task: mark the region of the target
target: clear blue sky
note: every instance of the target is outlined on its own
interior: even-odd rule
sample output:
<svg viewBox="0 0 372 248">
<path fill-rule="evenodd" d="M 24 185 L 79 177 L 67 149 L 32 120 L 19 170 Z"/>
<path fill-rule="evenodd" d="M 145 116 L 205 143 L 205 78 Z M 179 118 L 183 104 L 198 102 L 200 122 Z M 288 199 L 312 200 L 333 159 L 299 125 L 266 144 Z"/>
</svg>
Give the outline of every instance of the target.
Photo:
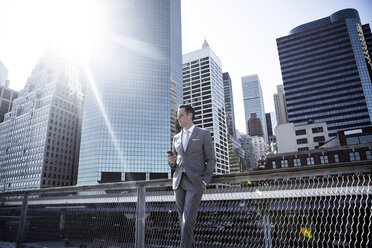
<svg viewBox="0 0 372 248">
<path fill-rule="evenodd" d="M 284 36 L 293 28 L 304 23 L 328 16 L 344 8 L 354 8 L 358 10 L 363 24 L 372 22 L 372 0 L 246 0 L 182 0 L 182 26 L 183 54 L 200 49 L 205 37 L 210 46 L 221 60 L 223 71 L 229 72 L 233 82 L 233 87 L 236 121 L 237 128 L 241 131 L 245 131 L 243 104 L 241 89 L 241 77 L 247 75 L 258 74 L 262 85 L 266 112 L 274 112 L 273 95 L 276 91 L 276 85 L 282 84 L 280 68 L 275 39 Z M 86 0 L 0 0 L 0 59 L 9 70 L 10 87 L 19 90 L 24 87 L 26 80 L 45 48 L 51 36 L 56 36 L 61 39 L 72 34 L 76 37 L 88 26 L 86 12 L 92 1 Z"/>
</svg>

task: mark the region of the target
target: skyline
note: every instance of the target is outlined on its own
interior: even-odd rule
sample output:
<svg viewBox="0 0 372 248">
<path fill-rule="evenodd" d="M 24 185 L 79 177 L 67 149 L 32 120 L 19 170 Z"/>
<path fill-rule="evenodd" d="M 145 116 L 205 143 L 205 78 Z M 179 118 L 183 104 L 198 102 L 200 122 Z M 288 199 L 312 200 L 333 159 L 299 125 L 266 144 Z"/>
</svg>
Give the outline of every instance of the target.
<svg viewBox="0 0 372 248">
<path fill-rule="evenodd" d="M 276 39 L 288 35 L 290 30 L 302 24 L 328 16 L 342 9 L 349 8 L 354 8 L 358 11 L 361 18 L 362 24 L 372 23 L 372 17 L 370 13 L 372 9 L 372 2 L 367 0 L 351 1 L 344 0 L 338 1 L 333 0 L 329 1 L 316 0 L 311 2 L 288 0 L 278 2 L 273 0 L 260 2 L 252 1 L 236 0 L 232 5 L 231 1 L 223 0 L 218 1 L 206 0 L 200 1 L 194 0 L 184 0 L 181 7 L 182 15 L 182 55 L 200 49 L 205 38 L 222 63 L 222 72 L 229 72 L 232 81 L 236 122 L 237 129 L 241 132 L 245 132 L 244 111 L 242 94 L 241 77 L 258 73 L 263 92 L 266 112 L 274 112 L 273 96 L 276 92 L 276 85 L 282 84 L 282 80 L 276 43 Z M 76 35 L 82 35 L 82 30 L 89 31 L 87 22 L 89 15 L 85 11 L 89 1 L 54 1 L 38 0 L 30 1 L 18 0 L 14 1 L 6 0 L 0 0 L 0 28 L 2 35 L 0 42 L 0 59 L 9 71 L 10 88 L 19 90 L 23 88 L 32 70 L 43 53 L 51 36 L 67 38 L 61 34 Z M 69 16 L 68 23 L 65 16 Z"/>
</svg>

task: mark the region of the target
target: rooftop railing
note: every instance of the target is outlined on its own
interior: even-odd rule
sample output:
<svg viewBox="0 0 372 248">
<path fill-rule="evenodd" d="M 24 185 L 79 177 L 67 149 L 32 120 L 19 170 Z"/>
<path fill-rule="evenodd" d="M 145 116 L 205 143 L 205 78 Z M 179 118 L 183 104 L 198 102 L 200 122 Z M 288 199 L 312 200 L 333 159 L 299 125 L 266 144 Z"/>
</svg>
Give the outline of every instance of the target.
<svg viewBox="0 0 372 248">
<path fill-rule="evenodd" d="M 354 162 L 272 170 L 253 171 L 245 173 L 214 176 L 210 185 L 203 196 L 195 228 L 197 248 L 223 247 L 371 247 L 372 210 L 372 164 L 368 161 Z M 164 247 L 178 247 L 180 236 L 177 213 L 170 179 L 115 183 L 86 186 L 65 187 L 0 193 L 0 247 Z"/>
</svg>

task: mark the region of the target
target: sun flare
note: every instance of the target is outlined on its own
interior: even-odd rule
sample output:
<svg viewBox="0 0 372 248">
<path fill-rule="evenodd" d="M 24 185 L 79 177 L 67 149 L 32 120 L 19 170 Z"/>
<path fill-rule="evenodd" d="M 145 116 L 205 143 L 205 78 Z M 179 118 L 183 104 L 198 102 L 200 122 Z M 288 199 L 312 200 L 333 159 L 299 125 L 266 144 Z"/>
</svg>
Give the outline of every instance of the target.
<svg viewBox="0 0 372 248">
<path fill-rule="evenodd" d="M 47 42 L 47 46 L 52 46 L 62 51 L 62 53 L 70 56 L 72 55 L 82 60 L 86 61 L 89 56 L 89 51 L 95 36 L 94 30 L 95 22 L 94 18 L 95 10 L 95 1 L 81 0 L 68 0 L 60 1 L 57 0 L 51 1 L 42 2 L 43 6 L 39 9 L 49 12 L 40 15 L 40 18 L 44 18 L 45 32 Z"/>
</svg>

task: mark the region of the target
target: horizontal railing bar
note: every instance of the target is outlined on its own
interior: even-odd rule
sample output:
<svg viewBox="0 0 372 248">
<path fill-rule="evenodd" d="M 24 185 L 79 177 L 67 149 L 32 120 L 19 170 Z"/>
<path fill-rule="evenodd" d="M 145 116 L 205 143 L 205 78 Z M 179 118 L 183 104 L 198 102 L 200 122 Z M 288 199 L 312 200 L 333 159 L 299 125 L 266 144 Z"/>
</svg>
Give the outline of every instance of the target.
<svg viewBox="0 0 372 248">
<path fill-rule="evenodd" d="M 340 174 L 372 172 L 372 161 L 355 161 L 349 162 L 317 165 L 296 167 L 267 170 L 257 170 L 234 174 L 214 175 L 211 181 L 211 184 L 224 183 L 241 182 L 245 180 L 249 180 L 253 181 L 260 180 L 282 179 L 287 178 L 305 177 L 323 175 L 331 175 Z M 133 189 L 139 186 L 150 187 L 162 187 L 171 186 L 172 179 L 154 179 L 156 180 L 109 183 L 92 185 L 68 186 L 38 189 L 4 192 L 0 192 L 0 197 L 3 196 L 29 194 L 44 194 L 57 193 L 61 194 L 81 191 L 104 190 L 120 190 Z"/>
<path fill-rule="evenodd" d="M 223 192 L 224 191 L 217 192 L 213 191 L 209 192 L 208 189 L 201 200 L 205 201 L 212 201 L 217 199 L 221 201 L 230 200 L 255 199 L 270 199 L 293 198 L 320 197 L 333 196 L 372 195 L 372 187 L 366 186 L 353 187 L 347 186 L 341 188 L 337 187 L 327 188 L 317 188 L 274 190 L 258 189 L 254 191 L 239 191 Z M 108 195 L 99 197 L 87 198 L 70 198 L 52 199 L 54 198 L 46 199 L 30 199 L 28 205 L 46 205 L 77 204 L 127 203 L 137 203 L 137 196 L 129 196 L 117 195 L 112 196 Z M 175 197 L 173 193 L 170 193 L 166 195 L 151 195 L 145 197 L 146 202 L 175 202 Z M 6 203 L 7 206 L 14 206 L 21 205 L 23 201 L 19 200 L 17 201 L 11 201 Z M 58 208 L 64 208 L 59 206 Z"/>
<path fill-rule="evenodd" d="M 234 174 L 214 175 L 211 182 L 213 183 L 222 182 L 240 182 L 243 180 L 263 180 L 280 179 L 302 177 L 306 177 L 324 175 L 333 175 L 340 174 L 359 173 L 372 172 L 372 161 L 360 161 L 356 162 L 349 162 L 317 165 L 294 167 L 286 168 L 282 168 L 267 170 L 257 170 L 253 171 Z"/>
</svg>

